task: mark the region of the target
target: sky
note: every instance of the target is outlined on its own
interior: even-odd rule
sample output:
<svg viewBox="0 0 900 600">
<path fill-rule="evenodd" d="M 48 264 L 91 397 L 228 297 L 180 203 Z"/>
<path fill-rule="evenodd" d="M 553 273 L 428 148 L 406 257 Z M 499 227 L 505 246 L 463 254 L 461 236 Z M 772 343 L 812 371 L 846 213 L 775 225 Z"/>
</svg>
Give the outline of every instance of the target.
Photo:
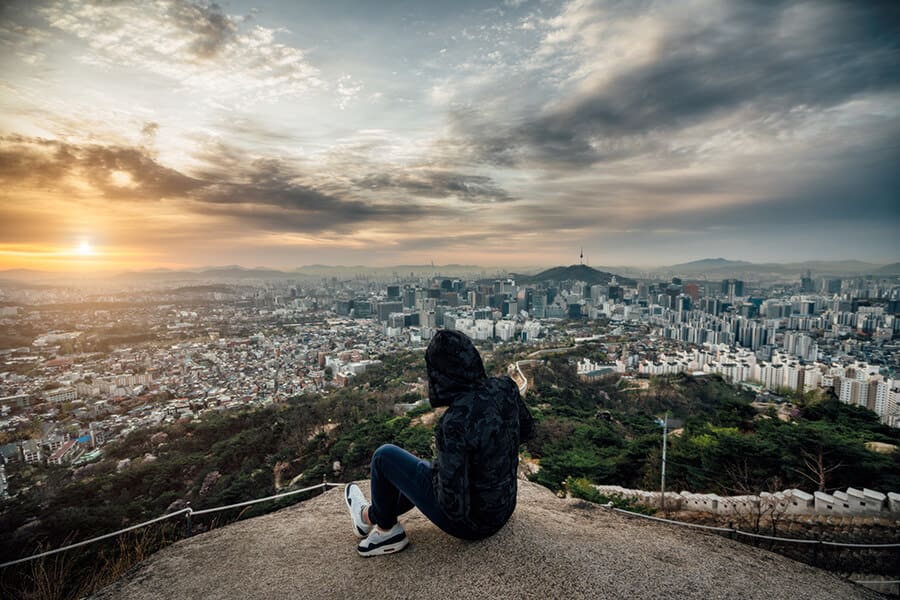
<svg viewBox="0 0 900 600">
<path fill-rule="evenodd" d="M 30 0 L 0 2 L 0 269 L 101 270 L 192 267 L 233 264 L 290 268 L 308 265 L 458 264 L 540 266 L 576 263 L 582 251 L 590 265 L 662 265 L 719 256 L 756 262 L 849 258 L 885 263 L 900 260 L 900 2 L 644 0 L 346 1 L 239 1 L 211 4 L 180 0 Z"/>
</svg>

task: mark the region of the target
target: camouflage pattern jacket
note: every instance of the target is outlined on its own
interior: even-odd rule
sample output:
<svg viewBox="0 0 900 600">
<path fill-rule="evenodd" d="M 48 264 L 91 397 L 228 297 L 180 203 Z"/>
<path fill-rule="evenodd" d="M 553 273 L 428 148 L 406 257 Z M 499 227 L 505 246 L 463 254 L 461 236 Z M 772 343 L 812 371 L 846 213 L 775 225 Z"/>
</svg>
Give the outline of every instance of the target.
<svg viewBox="0 0 900 600">
<path fill-rule="evenodd" d="M 432 406 L 448 406 L 447 410 L 436 426 L 436 456 L 432 464 L 432 482 L 438 503 L 449 517 L 467 529 L 475 539 L 489 536 L 502 528 L 512 514 L 516 506 L 518 454 L 519 446 L 535 434 L 532 418 L 519 393 L 517 385 L 510 377 L 487 377 L 479 354 L 470 340 L 458 331 L 438 331 L 426 353 L 429 383 L 429 396 Z"/>
</svg>

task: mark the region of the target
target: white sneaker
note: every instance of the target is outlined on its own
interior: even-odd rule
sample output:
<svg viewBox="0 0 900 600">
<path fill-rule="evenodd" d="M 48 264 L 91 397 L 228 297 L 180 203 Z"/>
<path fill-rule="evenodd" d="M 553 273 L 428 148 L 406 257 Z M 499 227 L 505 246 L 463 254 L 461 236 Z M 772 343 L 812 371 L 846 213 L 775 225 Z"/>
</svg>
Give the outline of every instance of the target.
<svg viewBox="0 0 900 600">
<path fill-rule="evenodd" d="M 352 483 L 345 486 L 345 500 L 348 507 L 353 524 L 354 533 L 360 538 L 364 538 L 369 534 L 372 526 L 364 522 L 362 515 L 368 505 L 362 491 L 358 485 Z"/>
<path fill-rule="evenodd" d="M 357 549 L 359 554 L 365 557 L 398 552 L 402 550 L 408 545 L 409 541 L 404 529 L 398 522 L 390 530 L 383 532 L 377 528 L 373 528 L 369 534 L 359 545 Z"/>
</svg>

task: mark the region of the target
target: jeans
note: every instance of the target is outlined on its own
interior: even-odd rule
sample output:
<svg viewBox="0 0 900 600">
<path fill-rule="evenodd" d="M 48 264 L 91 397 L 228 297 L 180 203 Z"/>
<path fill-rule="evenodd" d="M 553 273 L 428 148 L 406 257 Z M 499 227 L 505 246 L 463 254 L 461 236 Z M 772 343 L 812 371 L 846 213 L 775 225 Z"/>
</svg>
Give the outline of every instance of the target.
<svg viewBox="0 0 900 600">
<path fill-rule="evenodd" d="M 382 530 L 388 530 L 396 524 L 398 516 L 416 507 L 431 521 L 446 533 L 464 539 L 477 539 L 476 534 L 463 524 L 450 520 L 439 506 L 433 490 L 431 474 L 431 465 L 428 461 L 422 460 L 398 446 L 387 444 L 378 448 L 373 455 L 371 462 L 371 502 L 368 515 L 371 522 L 377 524 Z"/>
</svg>

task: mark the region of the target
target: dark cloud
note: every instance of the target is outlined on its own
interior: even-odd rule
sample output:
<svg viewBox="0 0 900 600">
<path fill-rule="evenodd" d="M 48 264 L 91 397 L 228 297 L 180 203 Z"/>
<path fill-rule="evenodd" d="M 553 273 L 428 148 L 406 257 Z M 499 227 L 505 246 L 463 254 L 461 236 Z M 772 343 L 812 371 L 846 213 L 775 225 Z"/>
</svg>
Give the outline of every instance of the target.
<svg viewBox="0 0 900 600">
<path fill-rule="evenodd" d="M 70 174 L 83 177 L 106 194 L 116 197 L 155 199 L 171 196 L 182 196 L 201 187 L 202 182 L 159 164 L 141 148 L 103 145 L 77 145 L 51 140 L 18 136 L 0 137 L 0 179 L 11 186 L 27 182 L 35 182 L 43 186 L 61 186 L 63 177 Z M 126 173 L 130 181 L 115 181 L 116 173 Z"/>
<path fill-rule="evenodd" d="M 214 3 L 204 5 L 192 2 L 174 2 L 167 8 L 167 15 L 177 27 L 191 34 L 192 38 L 187 50 L 197 59 L 206 60 L 216 57 L 227 44 L 235 39 L 238 33 L 239 29 L 235 19 L 224 13 L 219 5 Z"/>
<path fill-rule="evenodd" d="M 45 182 L 55 182 L 68 172 L 71 162 L 69 155 L 61 148 L 53 149 L 50 141 L 40 140 L 33 141 L 17 136 L 0 138 L 0 180 L 8 185 L 12 185 L 27 182 L 33 182 L 41 185 Z M 47 147 L 43 152 L 30 144 Z"/>
<path fill-rule="evenodd" d="M 402 190 L 417 197 L 432 198 L 444 198 L 453 197 L 468 203 L 490 203 L 505 202 L 515 200 L 488 176 L 468 175 L 454 172 L 435 170 L 412 170 L 407 173 L 371 173 L 353 181 L 358 187 L 378 191 L 389 191 Z"/>
<path fill-rule="evenodd" d="M 147 122 L 141 129 L 141 135 L 145 138 L 150 140 L 154 139 L 159 130 L 160 125 L 156 122 Z"/>
<path fill-rule="evenodd" d="M 194 196 L 207 204 L 204 209 L 214 214 L 227 215 L 269 230 L 314 232 L 323 231 L 345 231 L 350 227 L 368 222 L 387 222 L 423 216 L 424 210 L 416 204 L 373 204 L 321 191 L 314 186 L 303 182 L 303 178 L 291 165 L 276 159 L 257 159 L 224 181 L 214 172 L 207 172 L 205 179 L 210 183 Z"/>
<path fill-rule="evenodd" d="M 205 154 L 210 166 L 189 176 L 158 164 L 143 148 L 93 145 L 81 146 L 48 140 L 11 136 L 0 139 L 0 182 L 11 185 L 36 183 L 46 189 L 64 191 L 66 176 L 73 175 L 86 178 L 107 197 L 119 200 L 149 201 L 164 198 L 184 199 L 189 207 L 201 213 L 233 218 L 249 227 L 275 231 L 295 231 L 310 232 L 343 231 L 365 223 L 384 223 L 425 216 L 426 209 L 414 203 L 371 203 L 321 191 L 306 181 L 307 176 L 290 163 L 276 159 L 262 159 L 241 163 L 236 160 L 240 153 L 224 147 L 221 156 L 212 151 Z M 128 179 L 116 179 L 120 173 L 128 174 Z M 437 209 L 427 211 L 428 215 L 444 212 Z"/>
<path fill-rule="evenodd" d="M 452 117 L 452 123 L 476 152 L 493 163 L 511 165 L 528 158 L 542 163 L 581 166 L 652 152 L 665 134 L 744 108 L 756 114 L 786 113 L 797 106 L 819 108 L 834 106 L 864 94 L 900 90 L 900 3 L 821 3 L 816 5 L 817 22 L 795 24 L 797 3 L 755 3 L 738 1 L 723 6 L 725 14 L 712 25 L 707 20 L 683 18 L 670 22 L 654 60 L 627 68 L 611 78 L 556 102 L 546 110 L 521 115 L 515 124 L 499 128 L 474 111 L 457 111 Z"/>
</svg>

